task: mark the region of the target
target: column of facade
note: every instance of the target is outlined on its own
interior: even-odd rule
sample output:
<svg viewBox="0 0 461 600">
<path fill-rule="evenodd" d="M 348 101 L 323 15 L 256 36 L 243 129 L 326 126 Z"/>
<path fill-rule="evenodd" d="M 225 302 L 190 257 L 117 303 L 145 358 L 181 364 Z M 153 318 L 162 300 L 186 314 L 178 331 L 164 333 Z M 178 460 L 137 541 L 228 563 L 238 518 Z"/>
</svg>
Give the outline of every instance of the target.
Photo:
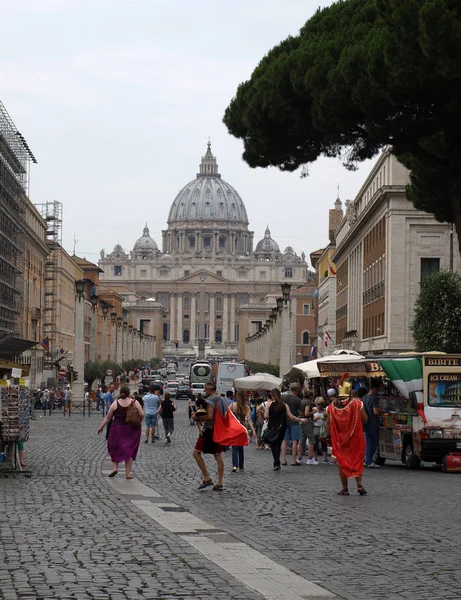
<svg viewBox="0 0 461 600">
<path fill-rule="evenodd" d="M 191 294 L 190 315 L 190 339 L 192 344 L 195 344 L 196 334 L 196 317 L 197 313 L 196 298 L 196 294 Z"/>
<path fill-rule="evenodd" d="M 215 305 L 216 299 L 214 293 L 210 293 L 209 296 L 209 339 L 211 343 L 215 342 Z"/>
<path fill-rule="evenodd" d="M 176 323 L 175 298 L 175 294 L 170 294 L 169 301 L 170 315 L 170 324 L 169 322 L 170 328 L 169 337 L 170 341 L 175 340 L 176 338 Z"/>
<path fill-rule="evenodd" d="M 196 230 L 195 233 L 195 249 L 196 251 L 200 251 L 200 231 Z"/>
<path fill-rule="evenodd" d="M 102 343 L 101 356 L 101 360 L 104 361 L 108 360 L 109 355 L 108 346 L 108 321 L 107 316 L 105 313 L 103 317 L 102 330 Z"/>
<path fill-rule="evenodd" d="M 123 358 L 122 359 L 123 351 L 123 347 L 122 345 L 123 341 L 122 330 L 122 326 L 117 324 L 115 327 L 117 328 L 116 331 L 116 360 L 117 364 L 121 365 Z"/>
<path fill-rule="evenodd" d="M 236 306 L 236 297 L 233 293 L 230 297 L 230 330 L 229 341 L 231 342 L 235 342 L 235 328 Z"/>
<path fill-rule="evenodd" d="M 224 294 L 223 303 L 223 328 L 222 339 L 223 343 L 228 342 L 229 340 L 228 332 L 229 328 L 229 296 L 228 294 Z"/>
<path fill-rule="evenodd" d="M 182 302 L 183 302 L 182 294 L 180 291 L 177 295 L 177 321 L 176 338 L 179 342 L 183 342 L 183 306 Z"/>
</svg>

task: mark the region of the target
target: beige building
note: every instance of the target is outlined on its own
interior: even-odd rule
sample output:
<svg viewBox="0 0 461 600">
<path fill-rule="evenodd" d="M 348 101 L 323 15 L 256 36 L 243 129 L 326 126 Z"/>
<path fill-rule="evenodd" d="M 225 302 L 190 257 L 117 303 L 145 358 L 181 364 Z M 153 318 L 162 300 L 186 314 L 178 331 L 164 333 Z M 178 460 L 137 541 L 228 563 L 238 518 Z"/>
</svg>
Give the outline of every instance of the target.
<svg viewBox="0 0 461 600">
<path fill-rule="evenodd" d="M 443 268 L 461 272 L 461 262 L 456 242 L 453 238 L 453 227 L 449 224 L 437 222 L 433 216 L 417 209 L 405 198 L 405 186 L 409 181 L 409 173 L 395 158 L 388 149 L 379 158 L 354 200 L 346 202 L 346 213 L 336 232 L 336 248 L 332 258 L 336 266 L 336 345 L 352 348 L 362 353 L 387 354 L 412 350 L 413 344 L 410 328 L 415 300 L 419 292 L 420 282 L 426 274 Z"/>
<path fill-rule="evenodd" d="M 50 252 L 46 242 L 47 225 L 35 206 L 26 197 L 25 206 L 25 233 L 24 256 L 24 294 L 23 317 L 22 323 L 23 327 L 22 337 L 37 344 L 23 354 L 30 362 L 29 374 L 31 387 L 34 388 L 42 382 L 43 377 L 45 350 L 40 344 L 43 339 L 45 276 L 45 265 Z"/>
<path fill-rule="evenodd" d="M 254 313 L 254 322 L 264 316 L 264 299 L 269 294 L 279 292 L 281 282 L 288 281 L 294 285 L 303 285 L 306 281 L 307 266 L 304 255 L 300 257 L 289 246 L 283 253 L 267 228 L 263 238 L 254 246 L 254 233 L 248 229 L 249 222 L 245 205 L 236 190 L 221 178 L 216 160 L 208 143 L 207 153 L 202 158 L 198 175 L 182 188 L 172 203 L 168 218 L 168 226 L 162 235 L 162 252 L 150 235 L 147 224 L 130 252 L 118 245 L 108 254 L 103 250 L 98 264 L 102 270 L 101 281 L 104 287 L 118 293 L 124 300 L 124 306 L 130 310 L 131 325 L 139 330 L 144 325 L 152 335 L 163 338 L 163 352 L 196 355 L 200 338 L 206 341 L 206 355 L 236 356 L 238 343 L 242 336 L 237 311 L 244 306 Z M 244 338 L 252 326 L 250 322 L 245 325 Z M 160 316 L 160 305 L 166 316 Z M 157 325 L 163 320 L 161 329 Z"/>
<path fill-rule="evenodd" d="M 76 293 L 75 282 L 84 276 L 83 270 L 67 252 L 60 246 L 56 249 L 57 255 L 57 295 L 56 318 L 56 348 L 71 359 L 73 355 L 75 335 L 75 301 Z"/>
</svg>

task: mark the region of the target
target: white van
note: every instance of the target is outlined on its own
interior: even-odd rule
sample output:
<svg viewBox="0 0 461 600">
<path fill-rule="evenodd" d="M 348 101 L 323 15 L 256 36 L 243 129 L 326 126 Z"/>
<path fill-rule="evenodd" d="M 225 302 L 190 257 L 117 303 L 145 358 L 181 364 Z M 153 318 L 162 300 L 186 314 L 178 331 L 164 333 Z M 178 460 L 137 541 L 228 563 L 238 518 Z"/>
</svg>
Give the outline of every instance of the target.
<svg viewBox="0 0 461 600">
<path fill-rule="evenodd" d="M 217 395 L 226 394 L 226 392 L 233 389 L 233 381 L 246 375 L 244 364 L 236 362 L 223 362 L 219 364 L 216 384 L 217 386 Z"/>
</svg>

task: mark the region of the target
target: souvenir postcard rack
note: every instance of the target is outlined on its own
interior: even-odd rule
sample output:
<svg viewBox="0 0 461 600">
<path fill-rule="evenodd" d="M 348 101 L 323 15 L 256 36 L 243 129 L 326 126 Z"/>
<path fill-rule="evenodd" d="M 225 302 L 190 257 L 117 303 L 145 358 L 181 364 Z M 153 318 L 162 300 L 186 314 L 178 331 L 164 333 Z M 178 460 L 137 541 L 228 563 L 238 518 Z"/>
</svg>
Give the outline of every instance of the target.
<svg viewBox="0 0 461 600">
<path fill-rule="evenodd" d="M 29 477 L 32 471 L 23 469 L 20 463 L 18 451 L 18 442 L 24 442 L 28 440 L 29 436 L 30 414 L 29 394 L 28 389 L 23 386 L 17 385 L 9 385 L 3 380 L 0 389 L 0 403 L 1 407 L 0 420 L 1 424 L 0 435 L 0 475 L 11 473 L 21 473 Z"/>
</svg>

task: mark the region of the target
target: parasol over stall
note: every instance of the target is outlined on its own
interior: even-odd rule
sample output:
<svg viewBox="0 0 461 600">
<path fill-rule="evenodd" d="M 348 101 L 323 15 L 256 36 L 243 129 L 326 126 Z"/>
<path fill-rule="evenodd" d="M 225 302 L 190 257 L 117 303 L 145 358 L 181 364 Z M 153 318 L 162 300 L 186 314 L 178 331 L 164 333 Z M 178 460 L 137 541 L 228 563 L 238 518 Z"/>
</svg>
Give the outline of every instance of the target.
<svg viewBox="0 0 461 600">
<path fill-rule="evenodd" d="M 233 383 L 235 388 L 249 391 L 268 390 L 279 388 L 283 380 L 269 373 L 257 373 L 252 375 L 235 379 Z"/>
</svg>

